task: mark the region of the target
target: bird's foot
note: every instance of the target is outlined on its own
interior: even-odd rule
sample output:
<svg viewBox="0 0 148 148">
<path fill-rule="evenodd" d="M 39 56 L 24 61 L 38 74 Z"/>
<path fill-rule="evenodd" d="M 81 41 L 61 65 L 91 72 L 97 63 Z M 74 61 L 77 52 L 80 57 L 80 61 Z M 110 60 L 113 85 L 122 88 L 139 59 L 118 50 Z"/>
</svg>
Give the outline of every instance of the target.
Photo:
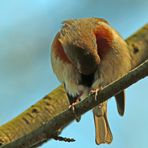
<svg viewBox="0 0 148 148">
<path fill-rule="evenodd" d="M 101 102 L 98 106 L 99 109 L 102 109 L 103 105 Z"/>
<path fill-rule="evenodd" d="M 72 105 L 71 103 L 69 107 L 72 111 L 74 115 L 77 122 L 79 122 L 81 117 L 77 115 L 75 105 L 79 103 L 81 101 L 79 97 L 76 101 L 77 102 L 73 102 Z"/>
<path fill-rule="evenodd" d="M 97 101 L 98 91 L 99 93 L 102 89 L 102 87 L 101 87 L 94 89 L 90 90 L 90 94 L 95 94 L 95 98 L 94 96 L 95 100 L 96 101 Z"/>
</svg>

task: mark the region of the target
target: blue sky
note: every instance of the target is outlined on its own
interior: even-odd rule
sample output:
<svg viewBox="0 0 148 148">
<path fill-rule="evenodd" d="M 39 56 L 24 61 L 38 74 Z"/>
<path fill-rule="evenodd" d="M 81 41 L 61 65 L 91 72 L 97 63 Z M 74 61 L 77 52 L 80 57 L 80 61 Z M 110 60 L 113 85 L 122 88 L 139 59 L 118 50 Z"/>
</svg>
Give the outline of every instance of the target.
<svg viewBox="0 0 148 148">
<path fill-rule="evenodd" d="M 146 0 L 87 0 L 76 0 L 74 1 L 66 0 L 6 0 L 4 1 L 0 1 L 0 124 L 3 124 L 11 119 L 29 107 L 41 98 L 59 85 L 59 83 L 51 70 L 50 59 L 50 46 L 55 34 L 60 28 L 62 21 L 66 19 L 86 17 L 102 17 L 108 20 L 112 26 L 116 28 L 125 39 L 138 29 L 148 22 L 148 1 Z M 145 78 L 127 89 L 126 113 L 124 117 L 122 118 L 118 116 L 114 99 L 109 100 L 108 114 L 111 128 L 114 136 L 112 144 L 108 145 L 101 145 L 99 146 L 95 145 L 95 141 L 93 119 L 92 112 L 89 112 L 84 115 L 80 123 L 73 122 L 70 126 L 65 129 L 62 134 L 64 136 L 76 138 L 76 142 L 72 143 L 57 142 L 53 140 L 46 143 L 41 148 L 55 147 L 58 148 L 79 148 L 83 146 L 90 148 L 132 148 L 130 147 L 139 148 L 143 148 L 147 147 L 147 141 L 148 123 L 147 112 L 148 96 L 147 92 L 148 84 L 148 79 Z"/>
</svg>

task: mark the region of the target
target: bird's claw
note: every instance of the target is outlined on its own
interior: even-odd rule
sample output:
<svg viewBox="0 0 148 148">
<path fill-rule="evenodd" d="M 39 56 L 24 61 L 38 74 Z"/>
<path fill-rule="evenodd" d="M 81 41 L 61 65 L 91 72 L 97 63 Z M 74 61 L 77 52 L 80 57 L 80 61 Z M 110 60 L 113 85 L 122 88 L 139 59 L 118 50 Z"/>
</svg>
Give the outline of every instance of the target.
<svg viewBox="0 0 148 148">
<path fill-rule="evenodd" d="M 95 98 L 94 96 L 96 102 L 97 100 L 98 92 L 102 90 L 102 87 L 101 87 L 99 88 L 98 88 L 90 90 L 90 94 L 95 94 Z"/>
<path fill-rule="evenodd" d="M 99 109 L 102 109 L 103 105 L 101 102 L 98 106 Z"/>
<path fill-rule="evenodd" d="M 79 122 L 81 117 L 77 115 L 76 111 L 75 106 L 78 102 L 79 100 L 80 102 L 80 99 L 70 105 L 69 107 L 72 111 L 74 115 L 77 122 Z"/>
</svg>

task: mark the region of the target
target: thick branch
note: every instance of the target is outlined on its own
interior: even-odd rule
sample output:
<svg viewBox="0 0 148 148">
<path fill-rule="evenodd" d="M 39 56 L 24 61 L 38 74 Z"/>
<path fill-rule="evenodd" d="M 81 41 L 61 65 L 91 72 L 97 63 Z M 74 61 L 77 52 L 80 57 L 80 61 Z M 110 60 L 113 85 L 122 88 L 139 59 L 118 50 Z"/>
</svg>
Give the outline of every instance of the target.
<svg viewBox="0 0 148 148">
<path fill-rule="evenodd" d="M 56 133 L 59 128 L 64 128 L 68 124 L 75 118 L 71 110 L 67 110 L 68 106 L 68 102 L 62 85 L 55 90 L 46 96 L 40 101 L 36 104 L 31 107 L 23 113 L 11 121 L 0 127 L 0 144 L 2 148 L 16 148 L 20 147 L 23 148 L 34 147 L 53 137 L 52 136 Z M 88 96 L 86 99 L 76 106 L 76 109 L 79 116 L 92 108 L 98 104 L 104 101 L 112 96 L 118 92 L 126 88 L 141 79 L 148 75 L 148 60 L 148 24 L 139 31 L 134 35 L 127 40 L 129 47 L 130 52 L 133 59 L 133 63 L 132 64 L 133 68 L 134 68 L 141 63 L 144 62 L 144 63 L 119 80 L 115 82 L 104 88 L 103 88 L 98 95 L 98 99 L 96 102 L 93 98 L 93 95 Z"/>
</svg>

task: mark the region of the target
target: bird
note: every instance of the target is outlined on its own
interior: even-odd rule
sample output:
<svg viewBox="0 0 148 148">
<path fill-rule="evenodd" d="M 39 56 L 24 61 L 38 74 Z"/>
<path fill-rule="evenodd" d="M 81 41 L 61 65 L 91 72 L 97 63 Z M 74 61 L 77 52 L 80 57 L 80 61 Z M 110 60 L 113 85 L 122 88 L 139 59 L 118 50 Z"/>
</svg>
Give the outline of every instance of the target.
<svg viewBox="0 0 148 148">
<path fill-rule="evenodd" d="M 117 31 L 109 24 L 109 22 L 102 18 L 80 18 L 76 19 L 65 20 L 61 28 L 57 33 L 52 43 L 51 48 L 51 62 L 53 71 L 57 77 L 60 82 L 64 84 L 70 105 L 73 106 L 81 100 L 85 99 L 92 91 L 96 94 L 104 87 L 123 76 L 131 70 L 131 59 L 128 48 L 127 44 Z M 93 108 L 93 112 L 95 129 L 95 138 L 96 144 L 108 144 L 112 142 L 113 136 L 109 124 L 107 116 L 107 100 Z M 125 91 L 123 90 L 116 94 L 115 93 L 115 98 L 119 115 L 123 116 L 125 111 Z M 76 116 L 76 119 L 78 122 L 81 118 Z"/>
</svg>

